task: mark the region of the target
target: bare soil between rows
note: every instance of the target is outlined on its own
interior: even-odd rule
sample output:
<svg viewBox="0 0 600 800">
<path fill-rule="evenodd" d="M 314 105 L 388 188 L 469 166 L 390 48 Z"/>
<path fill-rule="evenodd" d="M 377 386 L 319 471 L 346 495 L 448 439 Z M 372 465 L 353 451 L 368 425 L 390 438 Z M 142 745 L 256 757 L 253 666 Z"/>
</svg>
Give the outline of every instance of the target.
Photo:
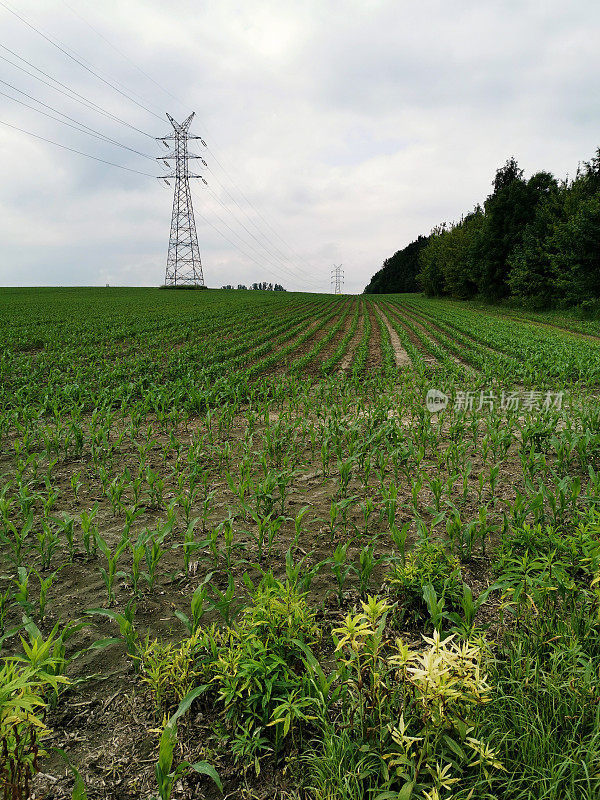
<svg viewBox="0 0 600 800">
<path fill-rule="evenodd" d="M 46 744 L 65 750 L 85 778 L 90 799 L 130 800 L 152 796 L 159 723 L 148 692 L 136 674 L 121 643 L 101 649 L 91 649 L 71 664 L 70 677 L 78 682 L 63 694 L 57 707 L 49 712 L 48 723 L 54 732 Z M 351 540 L 350 559 L 355 561 L 364 542 L 377 533 L 377 557 L 390 557 L 394 548 L 380 519 L 371 520 L 369 536 L 359 533 L 365 526 L 357 503 L 351 508 L 345 528 L 330 532 L 327 522 L 332 498 L 340 496 L 334 460 L 325 475 L 317 453 L 305 442 L 300 454 L 297 475 L 282 510 L 288 519 L 270 554 L 260 562 L 261 569 L 271 569 L 276 576 L 285 578 L 285 554 L 295 538 L 292 519 L 305 504 L 310 508 L 307 527 L 293 550 L 296 556 L 308 555 L 307 566 L 328 559 L 337 543 Z M 165 552 L 154 587 L 137 600 L 135 624 L 142 636 L 147 632 L 162 640 L 179 640 L 186 634 L 174 611 L 188 612 L 191 594 L 210 571 L 223 589 L 232 574 L 240 594 L 244 594 L 243 576 L 246 571 L 256 582 L 260 575 L 251 521 L 238 510 L 234 515 L 239 562 L 228 568 L 221 558 L 215 564 L 208 548 L 198 550 L 194 574 L 182 575 L 181 548 Z M 281 792 L 292 778 L 283 776 L 268 758 L 259 777 L 242 773 L 214 739 L 214 709 L 200 703 L 183 729 L 181 750 L 190 761 L 207 759 L 217 767 L 231 797 L 252 791 L 252 797 L 272 797 L 275 782 Z M 103 494 L 88 452 L 80 458 L 61 460 L 54 469 L 54 482 L 61 495 L 55 511 L 74 515 L 99 503 L 98 521 L 101 534 L 113 548 L 119 541 L 124 525 L 123 516 L 114 516 L 107 498 Z M 106 606 L 106 592 L 100 572 L 101 555 L 87 562 L 81 555 L 59 572 L 50 592 L 49 611 L 40 626 L 48 633 L 55 623 L 82 617 L 90 609 Z M 511 506 L 517 490 L 524 490 L 517 448 L 514 443 L 503 465 L 502 477 L 493 498 L 486 489 L 483 498 L 478 498 L 478 477 L 486 468 L 481 456 L 473 452 L 471 472 L 460 511 L 467 518 L 475 518 L 483 500 L 493 503 L 498 512 Z M 314 580 L 309 597 L 324 628 L 334 626 L 358 601 L 357 583 L 350 579 L 340 606 L 331 570 L 323 569 Z M 216 494 L 206 528 L 217 525 L 238 505 L 217 462 L 207 453 L 205 464 L 212 474 L 208 489 Z M 37 779 L 39 799 L 62 800 L 70 796 L 72 781 L 58 757 L 49 757 Z M 89 647 L 98 639 L 119 635 L 113 622 L 94 615 L 73 641 L 73 649 Z M 492 582 L 489 556 L 479 552 L 463 567 L 463 575 L 476 593 Z M 161 433 L 158 444 L 149 454 L 149 468 L 167 476 L 177 461 L 174 452 L 168 449 L 169 437 Z M 210 798 L 219 796 L 206 779 L 196 775 L 176 789 L 179 800 L 201 796 Z M 247 421 L 240 417 L 219 444 L 229 443 L 233 454 L 227 468 L 234 474 L 240 465 L 236 454 L 247 430 Z M 207 430 L 204 418 L 193 418 L 174 434 L 184 442 Z M 132 443 L 115 453 L 115 469 L 133 468 L 138 454 Z M 374 476 L 366 486 L 354 477 L 349 484 L 346 495 L 364 498 L 372 495 L 378 480 Z M 165 509 L 147 509 L 132 530 L 132 539 L 142 527 L 155 526 L 165 515 Z M 432 494 L 426 483 L 419 492 L 419 510 L 428 523 L 434 517 Z M 131 596 L 131 585 L 124 576 L 117 581 L 115 610 L 122 612 Z M 370 580 L 370 591 L 380 590 L 385 564 L 378 567 Z M 400 482 L 399 507 L 410 505 L 410 484 Z M 70 486 L 72 473 L 80 473 L 83 483 L 77 499 Z M 441 474 L 437 462 L 425 459 L 423 470 L 432 477 Z M 166 483 L 164 506 L 172 500 L 176 489 L 173 476 Z M 14 466 L 4 447 L 0 469 L 4 474 Z M 399 512 L 398 523 L 415 522 L 407 508 Z M 402 632 L 408 641 L 419 641 L 419 631 L 408 629 Z M 287 419 L 284 407 L 273 419 L 274 424 Z M 173 543 L 182 535 L 182 523 L 174 528 Z M 219 621 L 215 611 L 206 614 L 206 623 Z M 255 429 L 257 439 L 265 433 L 264 425 Z M 7 577 L 0 580 L 0 590 L 7 587 Z M 119 566 L 128 569 L 127 556 Z M 190 516 L 202 513 L 197 505 Z M 380 330 L 373 318 L 372 331 Z"/>
</svg>

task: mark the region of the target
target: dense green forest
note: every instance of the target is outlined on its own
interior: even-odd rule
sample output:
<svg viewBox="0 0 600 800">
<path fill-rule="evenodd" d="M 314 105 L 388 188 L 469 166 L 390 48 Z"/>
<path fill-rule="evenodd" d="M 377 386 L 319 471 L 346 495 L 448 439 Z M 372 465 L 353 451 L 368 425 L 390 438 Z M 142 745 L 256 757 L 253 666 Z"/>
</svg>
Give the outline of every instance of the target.
<svg viewBox="0 0 600 800">
<path fill-rule="evenodd" d="M 428 237 L 420 236 L 403 249 L 397 252 L 390 258 L 385 260 L 382 267 L 372 278 L 369 284 L 365 289 L 365 293 L 370 294 L 412 292 L 420 291 L 416 279 L 420 268 L 419 261 L 419 255 L 428 242 Z"/>
<path fill-rule="evenodd" d="M 532 308 L 579 305 L 593 308 L 600 298 L 600 147 L 591 161 L 580 165 L 574 179 L 559 181 L 550 172 L 540 171 L 527 179 L 513 157 L 497 171 L 493 183 L 493 190 L 482 206 L 478 205 L 457 222 L 437 225 L 428 237 L 422 237 L 394 255 L 374 277 L 365 292 L 389 292 L 408 291 L 415 285 L 431 296 L 448 296 L 465 299 L 479 297 L 494 301 L 512 298 Z M 418 249 L 415 262 L 414 252 L 417 242 L 424 243 Z"/>
</svg>

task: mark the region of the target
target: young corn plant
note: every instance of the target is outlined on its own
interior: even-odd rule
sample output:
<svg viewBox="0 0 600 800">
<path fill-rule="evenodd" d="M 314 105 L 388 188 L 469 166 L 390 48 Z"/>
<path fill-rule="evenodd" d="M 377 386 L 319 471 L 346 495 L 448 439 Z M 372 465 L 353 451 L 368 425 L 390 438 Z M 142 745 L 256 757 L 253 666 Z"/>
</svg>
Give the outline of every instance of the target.
<svg viewBox="0 0 600 800">
<path fill-rule="evenodd" d="M 162 732 L 159 744 L 159 757 L 155 767 L 155 774 L 159 796 L 159 800 L 171 800 L 173 789 L 178 781 L 191 770 L 210 777 L 222 793 L 224 791 L 218 774 L 212 766 L 204 761 L 191 764 L 186 761 L 182 762 L 173 770 L 173 755 L 177 741 L 177 722 L 187 711 L 196 698 L 205 691 L 205 687 L 198 687 L 190 691 L 181 701 L 176 711 L 169 719 Z"/>
<path fill-rule="evenodd" d="M 374 544 L 372 543 L 363 547 L 359 553 L 358 562 L 355 568 L 359 581 L 359 591 L 361 596 L 365 596 L 368 590 L 368 585 L 374 570 L 380 564 L 385 561 L 385 557 L 376 558 L 374 554 Z"/>
<path fill-rule="evenodd" d="M 232 575 L 229 575 L 227 588 L 223 591 L 216 585 L 212 583 L 209 584 L 209 588 L 212 595 L 208 601 L 209 606 L 220 614 L 228 628 L 229 628 L 244 606 L 244 602 L 236 599 L 236 589 L 234 580 Z"/>
<path fill-rule="evenodd" d="M 390 527 L 390 535 L 395 546 L 400 554 L 401 561 L 403 566 L 406 564 L 406 546 L 408 534 L 410 526 L 410 522 L 406 522 L 399 528 L 394 522 Z"/>
<path fill-rule="evenodd" d="M 185 523 L 189 527 L 191 520 L 191 515 L 194 504 L 195 504 L 199 489 L 194 488 L 186 492 L 182 488 L 176 497 L 177 505 L 183 510 Z"/>
<path fill-rule="evenodd" d="M 119 613 L 110 609 L 99 608 L 91 609 L 85 612 L 88 616 L 97 615 L 107 617 L 118 624 L 121 637 L 121 639 L 104 640 L 100 643 L 105 646 L 114 642 L 124 641 L 128 653 L 136 671 L 139 671 L 139 666 L 140 658 L 138 644 L 138 633 L 134 625 L 136 610 L 136 604 L 130 600 L 127 604 L 123 613 Z"/>
<path fill-rule="evenodd" d="M 41 529 L 37 531 L 37 536 L 38 544 L 37 548 L 40 555 L 42 569 L 45 570 L 49 568 L 54 554 L 60 545 L 60 535 L 57 529 L 52 524 L 51 519 L 44 519 L 41 525 Z"/>
<path fill-rule="evenodd" d="M 148 487 L 148 507 L 159 510 L 163 508 L 165 483 L 164 479 L 160 477 L 160 475 L 149 467 L 147 467 L 145 473 L 145 477 Z"/>
<path fill-rule="evenodd" d="M 94 558 L 97 548 L 97 539 L 98 531 L 94 521 L 98 511 L 99 506 L 97 502 L 89 512 L 84 511 L 80 513 L 80 524 L 84 549 L 86 556 L 88 560 Z"/>
<path fill-rule="evenodd" d="M 355 459 L 349 459 L 345 461 L 341 459 L 338 459 L 338 468 L 339 474 L 338 493 L 340 498 L 345 498 L 347 495 L 350 481 L 352 477 L 352 471 L 355 463 Z"/>
<path fill-rule="evenodd" d="M 30 546 L 29 539 L 33 529 L 33 512 L 29 512 L 24 525 L 17 525 L 5 518 L 5 538 L 9 547 L 8 556 L 16 568 L 20 567 L 23 562 L 23 558 Z"/>
<path fill-rule="evenodd" d="M 33 611 L 33 605 L 29 598 L 29 578 L 33 570 L 33 567 L 28 570 L 24 567 L 21 566 L 17 568 L 17 578 L 13 579 L 13 583 L 15 584 L 14 599 L 22 608 L 25 615 L 30 616 Z"/>
<path fill-rule="evenodd" d="M 350 542 L 343 544 L 338 544 L 333 553 L 332 557 L 329 561 L 333 573 L 335 577 L 338 591 L 337 595 L 338 603 L 341 606 L 344 600 L 344 588 L 349 576 L 352 572 L 356 572 L 356 568 L 351 564 L 347 564 L 349 546 Z"/>
<path fill-rule="evenodd" d="M 305 555 L 299 561 L 294 561 L 291 546 L 286 553 L 286 557 L 285 561 L 286 567 L 286 577 L 290 585 L 296 587 L 299 592 L 305 593 L 309 591 L 313 580 L 323 567 L 331 562 L 328 558 L 309 567 L 309 555 Z"/>
<path fill-rule="evenodd" d="M 96 532 L 96 540 L 98 549 L 102 552 L 106 559 L 106 569 L 101 566 L 100 571 L 106 587 L 108 604 L 110 607 L 115 603 L 114 582 L 116 577 L 125 577 L 125 573 L 121 571 L 117 572 L 117 565 L 119 560 L 129 543 L 129 538 L 125 533 L 113 552 L 106 541 L 99 532 Z"/>
<path fill-rule="evenodd" d="M 200 585 L 198 585 L 194 591 L 190 603 L 190 617 L 180 611 L 175 611 L 175 615 L 184 625 L 190 637 L 194 635 L 199 628 L 204 613 L 204 609 L 207 595 L 207 589 L 206 584 L 210 582 L 213 573 L 208 573 Z"/>
<path fill-rule="evenodd" d="M 40 622 L 43 622 L 46 610 L 48 592 L 52 585 L 57 575 L 60 570 L 56 570 L 45 578 L 43 578 L 37 570 L 33 570 L 38 578 L 40 586 L 39 593 L 39 616 Z"/>
<path fill-rule="evenodd" d="M 183 542 L 174 543 L 173 548 L 177 548 L 181 547 L 183 550 L 183 576 L 189 576 L 191 569 L 191 560 L 195 551 L 204 546 L 204 543 L 196 540 L 195 532 L 195 528 L 200 520 L 199 516 L 188 522 L 183 538 Z"/>
<path fill-rule="evenodd" d="M 77 501 L 79 498 L 79 492 L 82 486 L 84 485 L 81 479 L 81 471 L 77 471 L 72 474 L 70 479 L 70 483 L 74 498 Z"/>
<path fill-rule="evenodd" d="M 144 553 L 147 570 L 143 575 L 148 585 L 148 590 L 152 592 L 156 578 L 156 574 L 159 563 L 166 551 L 162 546 L 164 537 L 150 535 L 150 541 L 144 541 Z"/>
<path fill-rule="evenodd" d="M 68 557 L 69 563 L 73 563 L 75 556 L 74 529 L 75 519 L 66 512 L 62 512 L 61 516 L 52 518 L 52 521 L 57 524 L 59 535 L 62 535 L 66 541 L 67 545 Z"/>
<path fill-rule="evenodd" d="M 293 545 L 297 547 L 301 535 L 303 530 L 303 522 L 305 517 L 310 510 L 310 506 L 307 505 L 302 507 L 294 519 L 294 523 L 295 533 L 293 541 Z"/>
</svg>

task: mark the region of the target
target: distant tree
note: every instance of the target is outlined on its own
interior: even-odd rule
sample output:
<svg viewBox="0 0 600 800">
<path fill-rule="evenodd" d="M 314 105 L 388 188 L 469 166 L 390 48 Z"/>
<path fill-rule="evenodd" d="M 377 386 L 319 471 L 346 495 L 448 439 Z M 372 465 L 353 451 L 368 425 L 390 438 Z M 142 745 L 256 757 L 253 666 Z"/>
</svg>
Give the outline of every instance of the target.
<svg viewBox="0 0 600 800">
<path fill-rule="evenodd" d="M 427 244 L 420 252 L 419 260 L 420 270 L 417 278 L 418 284 L 428 296 L 439 296 L 445 293 L 445 248 L 448 231 L 445 223 L 435 227 L 428 238 Z"/>
<path fill-rule="evenodd" d="M 483 208 L 478 206 L 457 223 L 437 225 L 428 237 L 421 237 L 386 261 L 365 289 L 365 293 L 410 291 L 417 287 L 434 296 L 448 295 L 465 299 L 478 295 L 494 302 L 510 296 L 531 307 L 538 308 L 561 305 L 581 305 L 583 312 L 594 314 L 600 305 L 600 147 L 593 158 L 579 166 L 575 179 L 559 184 L 550 172 L 541 171 L 526 179 L 516 160 L 512 157 L 495 174 L 492 193 L 486 199 Z"/>
<path fill-rule="evenodd" d="M 478 288 L 476 280 L 476 247 L 484 222 L 484 213 L 481 207 L 477 206 L 474 211 L 467 215 L 458 223 L 452 226 L 444 239 L 443 265 L 444 281 L 443 288 L 445 293 L 460 299 L 468 299 L 477 294 Z"/>
<path fill-rule="evenodd" d="M 369 284 L 364 290 L 365 294 L 415 292 L 420 289 L 416 280 L 416 276 L 420 268 L 419 263 L 419 252 L 427 245 L 428 237 L 420 235 L 416 240 L 384 261 L 382 267 L 372 278 Z"/>
<path fill-rule="evenodd" d="M 507 282 L 513 295 L 530 308 L 539 309 L 551 306 L 559 297 L 557 266 L 555 260 L 557 244 L 555 238 L 556 226 L 564 215 L 565 187 L 560 188 L 554 178 L 547 173 L 538 173 L 529 180 L 537 194 L 537 202 L 535 207 L 533 220 L 525 227 L 521 243 L 516 245 L 508 259 L 509 271 Z"/>
<path fill-rule="evenodd" d="M 497 170 L 492 184 L 494 189 L 493 195 L 496 195 L 505 189 L 511 186 L 514 181 L 518 181 L 523 180 L 524 170 L 519 167 L 517 162 L 513 156 L 507 160 L 504 166 Z"/>
<path fill-rule="evenodd" d="M 506 165 L 497 171 L 493 184 L 495 190 L 485 201 L 485 211 L 484 224 L 478 236 L 474 254 L 480 271 L 477 280 L 479 291 L 489 300 L 498 300 L 508 295 L 510 291 L 507 281 L 509 269 L 508 259 L 512 251 L 521 241 L 525 226 L 531 221 L 533 214 L 530 192 L 523 177 L 523 172 L 512 157 L 507 161 Z"/>
<path fill-rule="evenodd" d="M 552 240 L 553 248 L 552 261 L 556 275 L 557 288 L 559 295 L 566 304 L 586 304 L 593 300 L 600 298 L 600 149 L 595 158 L 580 171 L 565 196 L 564 211 L 561 219 L 556 223 Z"/>
</svg>

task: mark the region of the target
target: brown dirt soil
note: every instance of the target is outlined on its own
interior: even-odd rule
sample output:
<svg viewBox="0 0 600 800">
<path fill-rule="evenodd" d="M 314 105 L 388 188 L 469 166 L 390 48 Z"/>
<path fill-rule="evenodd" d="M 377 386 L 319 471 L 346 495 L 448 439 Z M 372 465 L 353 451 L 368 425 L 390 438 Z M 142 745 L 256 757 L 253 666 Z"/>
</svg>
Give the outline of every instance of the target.
<svg viewBox="0 0 600 800">
<path fill-rule="evenodd" d="M 381 338 L 379 326 L 373 304 L 367 302 L 366 307 L 369 317 L 371 326 L 368 344 L 368 354 L 365 367 L 367 370 L 372 369 L 379 369 L 383 363 L 383 358 L 381 348 Z"/>
<path fill-rule="evenodd" d="M 405 330 L 406 334 L 413 345 L 420 353 L 425 363 L 431 366 L 438 366 L 439 364 L 438 360 L 426 350 L 423 344 L 410 327 L 406 325 L 401 313 L 396 313 L 395 316 Z"/>
<path fill-rule="evenodd" d="M 345 303 L 342 309 L 342 315 L 347 312 L 346 319 L 331 341 L 327 344 L 307 366 L 305 371 L 316 376 L 322 375 L 321 367 L 334 352 L 341 341 L 347 332 L 351 325 L 354 312 L 355 299 L 350 299 L 348 303 Z M 332 326 L 336 324 L 340 317 L 338 317 L 332 322 Z"/>
<path fill-rule="evenodd" d="M 446 351 L 449 358 L 457 364 L 473 374 L 478 373 L 478 370 L 466 360 L 453 353 L 436 337 L 435 332 L 445 334 L 437 325 L 403 305 L 396 307 L 396 315 L 400 316 L 404 315 L 408 321 L 409 321 L 438 346 Z M 394 306 L 389 307 L 394 309 Z"/>
<path fill-rule="evenodd" d="M 386 312 L 380 307 L 378 307 L 377 312 L 381 317 L 389 333 L 391 343 L 394 353 L 395 360 L 398 367 L 403 367 L 411 364 L 410 357 L 402 345 L 398 335 L 391 325 L 386 315 Z"/>
<path fill-rule="evenodd" d="M 347 372 L 350 368 L 354 359 L 354 355 L 356 350 L 359 345 L 363 335 L 364 327 L 364 313 L 362 307 L 359 316 L 358 323 L 356 331 L 349 343 L 346 351 L 340 363 L 339 371 L 343 373 Z"/>
<path fill-rule="evenodd" d="M 266 372 L 269 375 L 281 375 L 287 372 L 292 361 L 304 352 L 308 352 L 314 343 L 313 337 L 309 337 L 309 339 L 297 348 L 293 347 L 292 350 Z M 321 322 L 318 319 L 309 323 L 306 329 L 294 337 L 294 341 L 298 341 L 304 334 L 308 330 L 315 331 Z M 277 348 L 278 351 L 288 346 L 290 342 L 286 341 Z"/>
</svg>

